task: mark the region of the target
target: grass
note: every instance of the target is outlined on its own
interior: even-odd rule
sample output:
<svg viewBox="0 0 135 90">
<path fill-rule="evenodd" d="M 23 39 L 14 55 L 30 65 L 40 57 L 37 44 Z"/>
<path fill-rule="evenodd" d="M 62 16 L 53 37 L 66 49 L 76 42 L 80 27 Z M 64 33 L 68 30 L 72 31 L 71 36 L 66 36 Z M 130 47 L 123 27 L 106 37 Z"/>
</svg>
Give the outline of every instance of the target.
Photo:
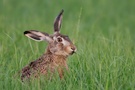
<svg viewBox="0 0 135 90">
<path fill-rule="evenodd" d="M 1 0 L 0 3 L 0 58 L 0 86 L 1 90 L 134 90 L 135 88 L 135 41 L 135 10 L 134 12 L 135 4 L 134 0 L 88 0 L 83 1 L 79 0 L 72 0 L 66 1 L 58 0 L 60 1 L 42 0 L 39 1 L 35 0 Z M 68 35 L 75 43 L 78 49 L 77 53 L 70 57 L 68 61 L 70 72 L 65 74 L 64 80 L 59 79 L 58 75 L 50 81 L 47 80 L 43 77 L 40 79 L 33 80 L 29 82 L 22 83 L 20 78 L 15 76 L 17 72 L 31 61 L 39 57 L 43 53 L 45 48 L 47 44 L 43 42 L 36 42 L 28 39 L 22 34 L 26 30 L 34 29 L 50 33 L 53 33 L 53 22 L 55 17 L 63 7 L 64 11 L 65 9 L 63 20 L 61 32 Z"/>
</svg>

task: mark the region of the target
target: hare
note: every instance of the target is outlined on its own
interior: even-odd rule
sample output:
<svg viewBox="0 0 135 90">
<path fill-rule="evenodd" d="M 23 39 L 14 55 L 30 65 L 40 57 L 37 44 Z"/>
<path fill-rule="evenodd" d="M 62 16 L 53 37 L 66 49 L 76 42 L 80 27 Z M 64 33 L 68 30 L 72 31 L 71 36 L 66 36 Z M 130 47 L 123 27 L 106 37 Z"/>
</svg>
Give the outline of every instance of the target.
<svg viewBox="0 0 135 90">
<path fill-rule="evenodd" d="M 60 31 L 62 19 L 62 15 L 64 11 L 65 10 L 61 10 L 61 11 L 57 17 L 56 18 L 54 22 L 54 34 L 50 35 L 46 33 L 35 30 L 31 30 L 27 31 L 24 32 L 24 35 L 36 41 L 46 41 L 48 42 L 48 46 L 45 53 L 40 57 L 36 60 L 31 62 L 21 70 L 21 80 L 24 81 L 25 79 L 29 79 L 31 76 L 38 77 L 40 74 L 45 75 L 49 72 L 54 73 L 54 71 L 58 71 L 58 72 L 60 79 L 62 78 L 64 73 L 64 69 L 68 70 L 67 62 L 66 60 L 69 55 L 71 55 L 77 51 L 76 47 L 72 42 L 67 35 L 64 35 L 60 34 Z"/>
</svg>

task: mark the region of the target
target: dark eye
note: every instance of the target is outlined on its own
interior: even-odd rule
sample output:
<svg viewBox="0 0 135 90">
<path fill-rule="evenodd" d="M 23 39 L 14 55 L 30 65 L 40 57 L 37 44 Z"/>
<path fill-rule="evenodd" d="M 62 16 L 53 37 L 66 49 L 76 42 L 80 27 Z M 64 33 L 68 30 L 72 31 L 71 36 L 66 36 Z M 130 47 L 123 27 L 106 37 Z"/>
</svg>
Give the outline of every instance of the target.
<svg viewBox="0 0 135 90">
<path fill-rule="evenodd" d="M 62 38 L 57 38 L 58 43 L 59 42 L 62 42 Z"/>
</svg>

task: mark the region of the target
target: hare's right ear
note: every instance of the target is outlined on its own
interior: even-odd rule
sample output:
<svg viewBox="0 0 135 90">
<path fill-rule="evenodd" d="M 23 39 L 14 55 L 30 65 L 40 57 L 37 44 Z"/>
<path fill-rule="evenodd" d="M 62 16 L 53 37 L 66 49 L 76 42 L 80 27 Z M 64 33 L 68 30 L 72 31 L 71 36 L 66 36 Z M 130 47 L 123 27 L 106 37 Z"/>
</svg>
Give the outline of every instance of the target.
<svg viewBox="0 0 135 90">
<path fill-rule="evenodd" d="M 41 32 L 34 30 L 28 30 L 30 31 L 26 31 L 25 30 L 24 35 L 36 41 L 44 41 L 51 42 L 53 40 L 49 35 L 49 34 Z"/>
<path fill-rule="evenodd" d="M 64 11 L 63 9 L 62 9 L 58 16 L 56 18 L 54 22 L 54 31 L 55 33 L 59 33 L 60 31 L 62 19 L 62 15 Z"/>
</svg>

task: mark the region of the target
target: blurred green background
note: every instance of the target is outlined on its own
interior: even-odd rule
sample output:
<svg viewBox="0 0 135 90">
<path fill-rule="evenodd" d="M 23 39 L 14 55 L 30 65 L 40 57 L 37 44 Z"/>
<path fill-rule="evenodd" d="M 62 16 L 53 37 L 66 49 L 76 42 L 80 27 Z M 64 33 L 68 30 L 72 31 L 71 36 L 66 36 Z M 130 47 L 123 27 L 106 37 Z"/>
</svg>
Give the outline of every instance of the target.
<svg viewBox="0 0 135 90">
<path fill-rule="evenodd" d="M 0 86 L 1 90 L 134 90 L 135 88 L 135 56 L 134 58 L 135 52 L 135 0 L 70 0 L 66 1 L 60 0 L 55 1 L 49 0 L 1 0 L 0 3 Z M 30 82 L 22 83 L 20 79 L 16 74 L 20 70 L 31 61 L 34 60 L 44 53 L 47 43 L 41 42 L 36 42 L 28 39 L 22 34 L 26 30 L 30 30 L 32 29 L 42 31 L 51 34 L 53 33 L 53 23 L 54 19 L 58 14 L 62 8 L 66 12 L 64 12 L 62 24 L 61 33 L 68 35 L 74 42 L 78 49 L 77 53 L 70 57 L 69 58 L 68 62 L 70 73 L 66 73 L 64 80 L 61 81 L 58 77 L 50 81 L 44 79 L 40 79 L 34 80 Z"/>
</svg>

